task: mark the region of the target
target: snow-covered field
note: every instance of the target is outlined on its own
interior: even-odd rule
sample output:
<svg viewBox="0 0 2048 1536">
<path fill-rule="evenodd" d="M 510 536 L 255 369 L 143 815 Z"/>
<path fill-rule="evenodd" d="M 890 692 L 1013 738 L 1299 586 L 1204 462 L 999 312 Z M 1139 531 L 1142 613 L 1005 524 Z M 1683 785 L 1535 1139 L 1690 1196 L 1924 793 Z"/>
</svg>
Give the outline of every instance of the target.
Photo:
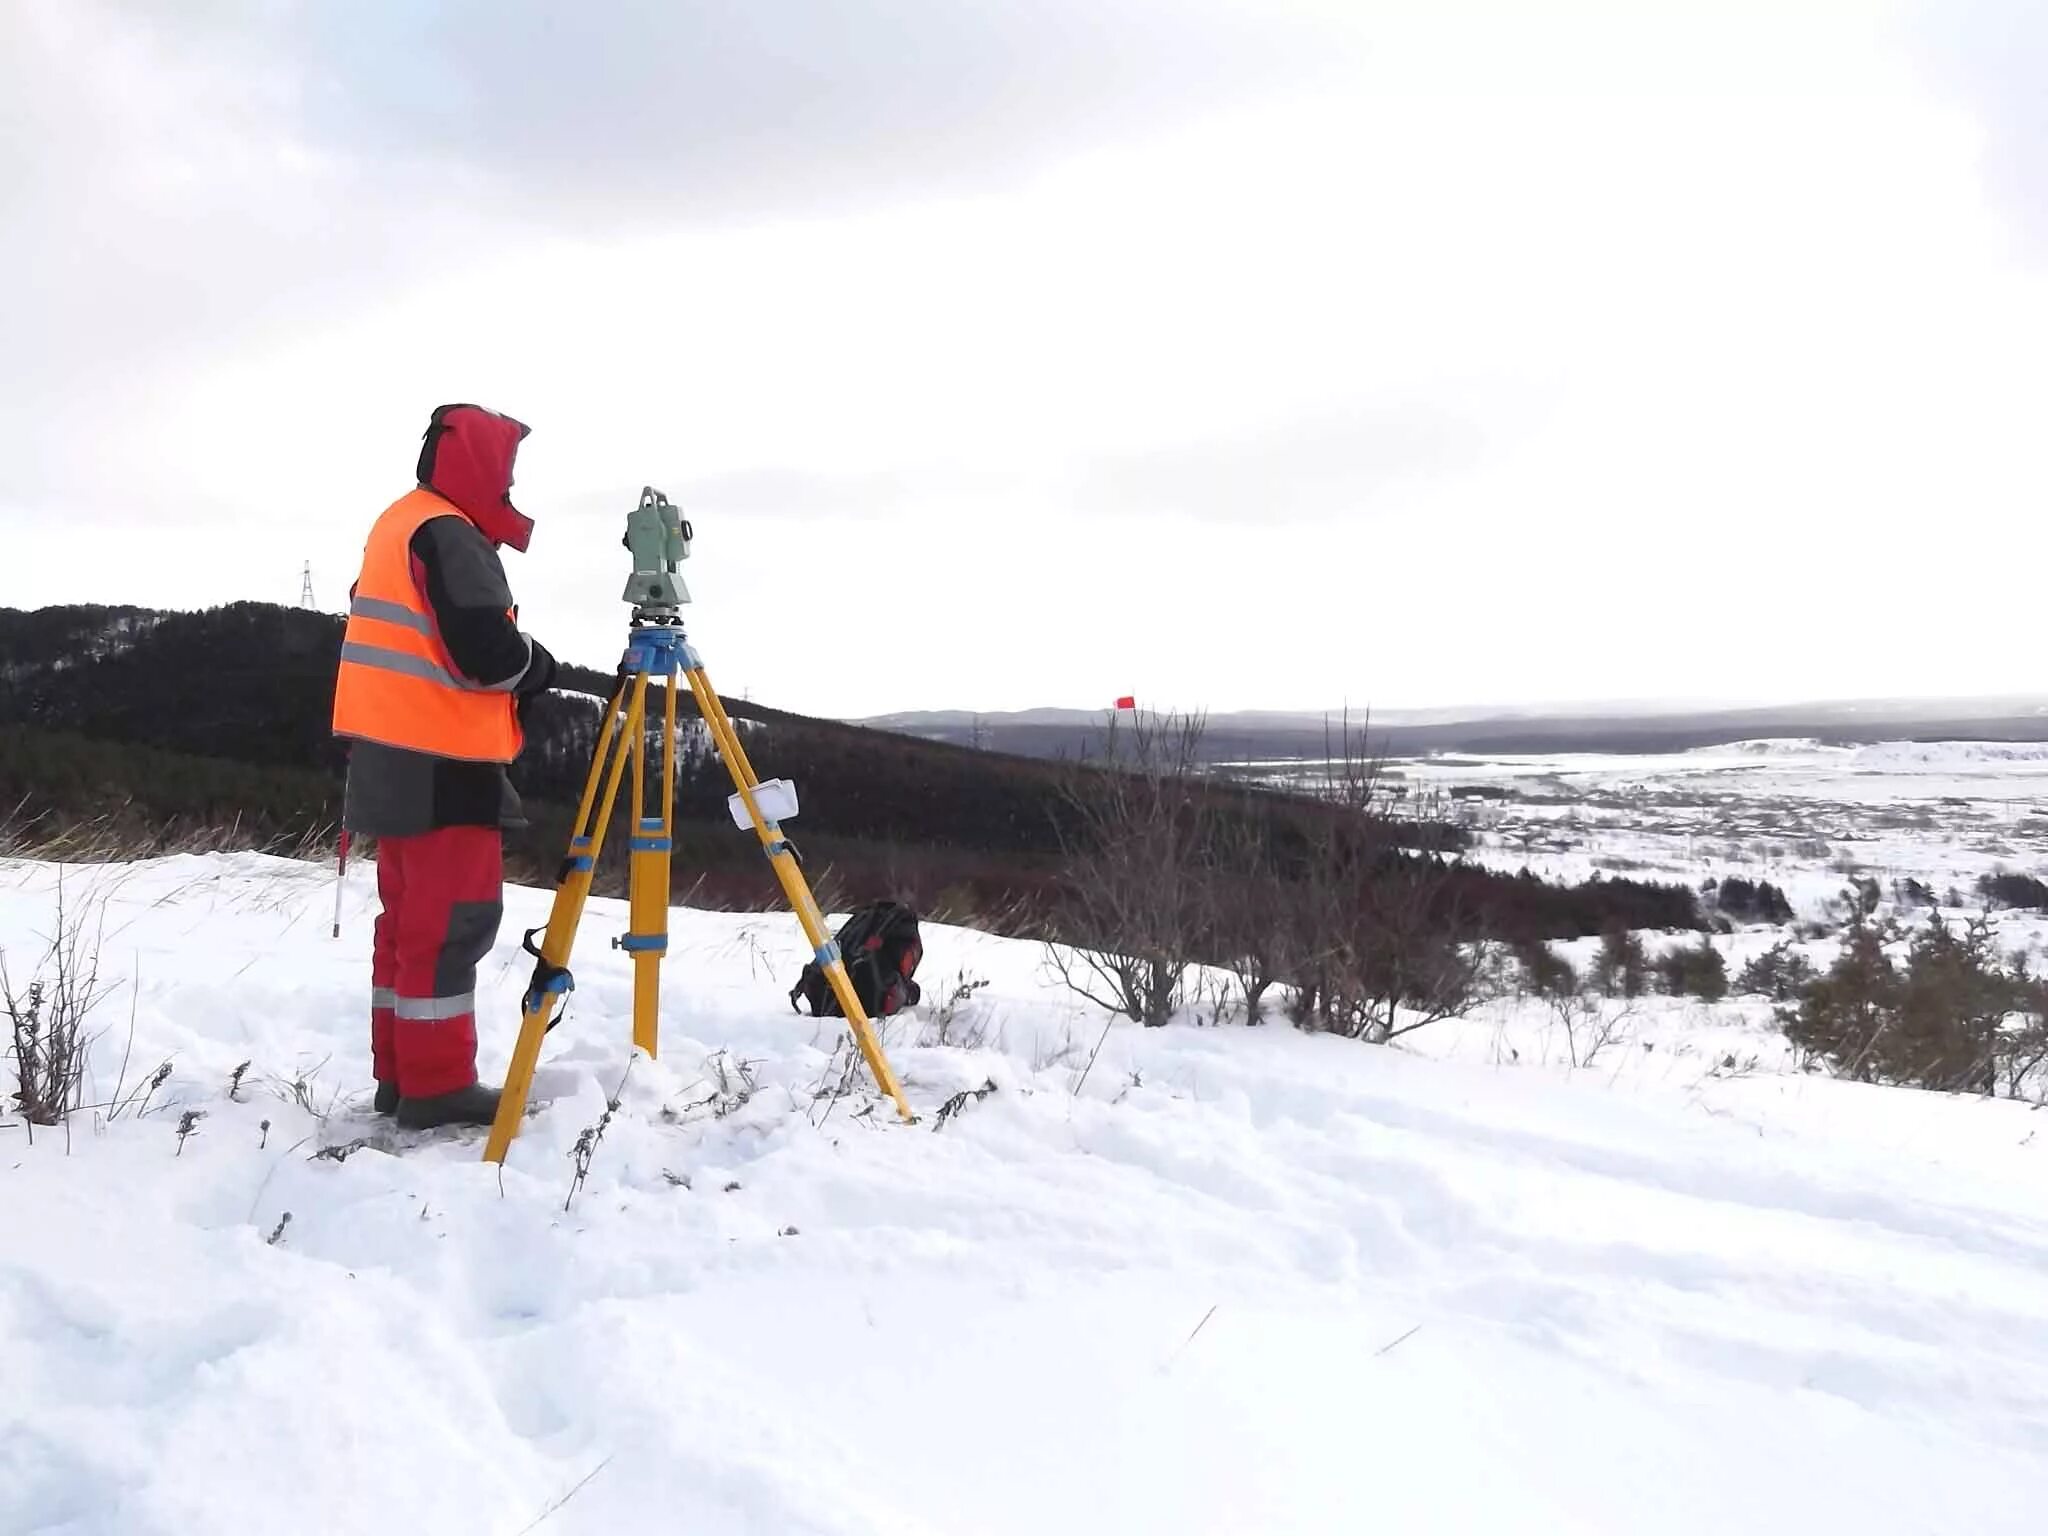
<svg viewBox="0 0 2048 1536">
<path fill-rule="evenodd" d="M 803 955 L 793 918 L 677 912 L 659 1061 L 629 1061 L 622 908 L 593 903 L 577 958 L 579 990 L 544 1059 L 541 1107 L 499 1176 L 470 1139 L 314 1158 L 372 1134 L 364 1016 L 371 880 L 352 875 L 343 938 L 329 939 L 330 872 L 251 855 L 88 869 L 0 864 L 0 949 L 19 983 L 53 927 L 57 893 L 94 923 L 105 982 L 91 1098 L 105 1102 L 172 1063 L 146 1110 L 82 1115 L 69 1132 L 0 1127 L 0 1532 L 945 1532 L 2035 1532 L 2048 1505 L 2048 1114 L 2020 1104 L 1845 1084 L 1788 1071 L 1764 1004 L 1655 1001 L 1589 1064 L 1543 1005 L 1501 1003 L 1388 1049 L 1242 1024 L 1112 1027 L 1050 986 L 1036 947 L 929 926 L 925 1009 L 889 1036 L 920 1124 L 903 1128 L 861 1091 L 835 1096 L 847 1059 L 833 1024 L 792 1017 L 784 996 Z M 1756 750 L 1714 758 L 1492 765 L 1491 780 L 1558 785 L 1558 806 L 1480 802 L 1488 858 L 1567 868 L 1624 858 L 1696 876 L 1743 856 L 1819 903 L 1846 845 L 1872 870 L 1960 881 L 1997 862 L 2028 869 L 2021 830 L 2048 763 Z M 548 893 L 515 890 L 488 986 L 487 1075 L 502 1068 L 526 966 L 516 936 L 545 915 Z M 1770 807 L 1838 833 L 1803 853 L 1752 823 Z M 575 1192 L 570 1150 L 624 1081 L 622 1100 Z M 1946 828 L 1876 824 L 1957 793 Z M 934 1015 L 961 976 L 988 981 L 943 1027 Z M 1705 811 L 1731 782 L 1745 811 L 1726 835 Z M 1433 764 L 1446 783 L 1489 783 L 1489 769 Z"/>
<path fill-rule="evenodd" d="M 1476 856 L 1491 865 L 1576 880 L 1598 871 L 1654 879 L 1698 880 L 1738 873 L 1779 883 L 1805 915 L 1815 915 L 1854 876 L 1873 877 L 1888 889 L 1895 880 L 1919 879 L 1944 896 L 1953 886 L 1968 896 L 1979 876 L 2004 870 L 2037 873 L 2048 866 L 2048 743 L 1887 743 L 1851 748 L 1792 741 L 1758 741 L 1686 753 L 1647 756 L 1445 757 L 1393 765 L 1402 782 L 1417 789 L 1505 796 L 1454 800 L 1453 809 L 1479 840 Z"/>
</svg>

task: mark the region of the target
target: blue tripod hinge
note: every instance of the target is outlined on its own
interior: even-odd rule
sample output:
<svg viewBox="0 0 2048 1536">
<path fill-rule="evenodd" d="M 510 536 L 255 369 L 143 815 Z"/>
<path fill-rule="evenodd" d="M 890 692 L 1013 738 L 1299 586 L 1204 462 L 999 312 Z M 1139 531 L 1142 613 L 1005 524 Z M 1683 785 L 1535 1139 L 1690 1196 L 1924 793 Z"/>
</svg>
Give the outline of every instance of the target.
<svg viewBox="0 0 2048 1536">
<path fill-rule="evenodd" d="M 841 959 L 841 949 L 835 940 L 829 940 L 824 944 L 818 947 L 815 952 L 816 961 L 822 968 L 827 968 Z"/>
<path fill-rule="evenodd" d="M 543 926 L 526 930 L 520 947 L 535 958 L 535 971 L 522 998 L 523 1012 L 530 1013 L 543 1008 L 550 997 L 563 997 L 574 989 L 573 975 L 566 965 L 557 966 L 548 961 L 536 940 L 545 931 Z M 554 1017 L 546 1024 L 546 1030 L 551 1031 L 562 1017 L 562 1009 L 556 1008 Z"/>
<path fill-rule="evenodd" d="M 565 997 L 575 990 L 575 979 L 564 969 L 543 977 L 536 977 L 526 989 L 526 995 L 520 998 L 520 1011 L 527 1014 L 544 1006 L 550 997 Z M 558 1012 L 548 1028 L 554 1028 L 560 1017 Z"/>
<path fill-rule="evenodd" d="M 522 1011 L 533 1012 L 548 996 L 562 996 L 574 990 L 573 975 L 565 968 L 544 977 L 536 978 L 522 998 Z"/>
<path fill-rule="evenodd" d="M 664 934 L 647 935 L 643 934 L 628 934 L 614 941 L 617 947 L 629 953 L 666 953 L 669 944 L 668 937 Z"/>
<path fill-rule="evenodd" d="M 681 658 L 694 658 L 694 654 L 679 630 L 663 627 L 652 627 L 633 631 L 623 658 L 622 669 L 627 674 L 673 672 Z"/>
</svg>

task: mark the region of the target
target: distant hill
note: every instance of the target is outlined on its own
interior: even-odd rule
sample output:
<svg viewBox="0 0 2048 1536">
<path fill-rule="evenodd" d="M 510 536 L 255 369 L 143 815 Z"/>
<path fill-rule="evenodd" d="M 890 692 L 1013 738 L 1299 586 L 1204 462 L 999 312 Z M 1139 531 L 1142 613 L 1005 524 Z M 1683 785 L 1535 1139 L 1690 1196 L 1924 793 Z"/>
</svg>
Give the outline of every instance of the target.
<svg viewBox="0 0 2048 1536">
<path fill-rule="evenodd" d="M 337 616 L 261 603 L 240 603 L 195 613 L 167 613 L 125 606 L 0 610 L 0 811 L 76 817 L 121 808 L 150 827 L 244 814 L 267 837 L 290 841 L 337 822 L 345 755 L 328 726 L 343 621 Z M 933 898 L 948 888 L 959 901 L 1002 900 L 1041 882 L 1057 846 L 1048 812 L 1058 790 L 1051 764 L 982 753 L 727 698 L 729 713 L 751 724 L 754 756 L 763 775 L 798 778 L 805 808 L 793 829 L 827 895 L 854 869 Z M 558 692 L 539 702 L 530 723 L 527 750 L 513 773 L 534 825 L 507 852 L 546 883 L 564 845 L 613 677 L 593 669 L 564 666 Z M 735 831 L 725 807 L 732 786 L 722 766 L 700 749 L 682 764 L 677 877 L 705 899 L 749 903 L 774 895 L 774 883 L 751 839 Z M 680 715 L 694 720 L 695 703 L 684 693 Z"/>
<path fill-rule="evenodd" d="M 193 614 L 107 606 L 0 612 L 0 826 L 113 828 L 125 849 L 151 852 L 199 831 L 208 845 L 295 845 L 328 837 L 339 818 L 345 754 L 328 730 L 342 620 L 333 615 L 241 602 Z M 890 894 L 939 916 L 1028 932 L 1060 883 L 1065 785 L 1093 769 L 726 700 L 760 772 L 799 781 L 803 811 L 791 827 L 822 905 L 829 910 Z M 558 690 L 537 702 L 514 776 L 531 823 L 506 837 L 508 872 L 525 883 L 553 884 L 613 678 L 589 668 L 564 667 Z M 780 892 L 752 837 L 735 829 L 726 808 L 732 786 L 685 694 L 676 802 L 675 894 L 698 905 L 776 906 Z M 1456 872 L 1457 921 L 1526 937 L 1594 933 L 1624 914 L 1637 926 L 1689 926 L 1699 918 L 1690 892 L 1615 880 L 1566 889 L 1471 869 Z M 1322 801 L 1255 790 L 1219 778 L 1197 791 L 1228 837 L 1249 831 L 1295 849 L 1339 812 Z M 627 813 L 618 813 L 600 866 L 599 890 L 622 891 Z M 1463 834 L 1449 825 L 1395 827 L 1401 845 L 1440 853 L 1460 847 Z M 1076 731 L 1073 756 L 1090 743 Z"/>
<path fill-rule="evenodd" d="M 1950 700 L 1868 700 L 1720 710 L 1662 710 L 1640 703 L 1541 711 L 1394 711 L 1370 716 L 1373 747 L 1397 758 L 1444 753 L 1674 753 L 1759 738 L 1804 737 L 1828 745 L 1859 745 L 1888 740 L 2048 741 L 2048 696 L 2005 696 Z M 1078 755 L 1101 733 L 1109 712 L 1042 709 L 1017 712 L 925 711 L 871 717 L 860 724 L 956 744 L 1048 758 Z M 1342 710 L 1323 714 L 1258 711 L 1210 715 L 1204 748 L 1208 761 L 1223 763 L 1319 758 L 1345 721 Z M 1354 731 L 1367 724 L 1365 712 L 1354 710 L 1349 721 Z"/>
</svg>

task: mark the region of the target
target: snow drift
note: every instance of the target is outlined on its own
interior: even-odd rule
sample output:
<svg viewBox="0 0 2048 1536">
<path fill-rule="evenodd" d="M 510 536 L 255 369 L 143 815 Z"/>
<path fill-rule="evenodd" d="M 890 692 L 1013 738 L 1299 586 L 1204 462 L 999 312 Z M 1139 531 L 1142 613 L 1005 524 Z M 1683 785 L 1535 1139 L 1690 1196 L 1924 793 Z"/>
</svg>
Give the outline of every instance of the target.
<svg viewBox="0 0 2048 1536">
<path fill-rule="evenodd" d="M 929 927 L 925 1015 L 892 1031 L 892 1053 L 923 1121 L 896 1127 L 860 1092 L 835 1097 L 847 1060 L 831 1022 L 792 1018 L 782 994 L 804 953 L 793 919 L 677 912 L 660 1061 L 628 1064 L 629 971 L 605 940 L 625 926 L 618 904 L 592 904 L 571 1017 L 549 1040 L 543 1095 L 500 1179 L 470 1140 L 315 1159 L 377 1129 L 363 1110 L 368 880 L 352 879 L 344 940 L 328 940 L 321 870 L 243 855 L 89 871 L 0 865 L 0 946 L 18 978 L 43 946 L 61 873 L 72 912 L 91 897 L 108 976 L 93 1096 L 173 1063 L 148 1112 L 5 1136 L 0 1300 L 0 1531 L 73 1533 L 960 1532 L 2033 1532 L 2048 1488 L 2048 1141 L 2026 1107 L 1778 1076 L 1673 1075 L 1662 1051 L 1579 1072 L 1447 1062 L 1269 1027 L 1113 1027 L 1091 1066 L 1104 1021 L 1048 989 L 1034 947 Z M 544 915 L 547 894 L 515 890 L 488 988 L 487 1072 L 501 1067 L 525 965 L 515 934 Z M 568 1154 L 620 1094 L 579 1192 Z M 939 1020 L 958 976 L 990 983 Z"/>
</svg>

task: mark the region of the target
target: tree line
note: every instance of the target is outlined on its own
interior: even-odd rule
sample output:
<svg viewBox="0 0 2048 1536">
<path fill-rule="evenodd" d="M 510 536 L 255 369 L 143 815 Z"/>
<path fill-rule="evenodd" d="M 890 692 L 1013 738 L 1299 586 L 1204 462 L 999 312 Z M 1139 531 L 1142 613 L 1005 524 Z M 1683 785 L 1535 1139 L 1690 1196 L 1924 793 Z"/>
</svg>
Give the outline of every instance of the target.
<svg viewBox="0 0 2048 1536">
<path fill-rule="evenodd" d="M 241 602 L 192 614 L 100 606 L 0 612 L 0 787 L 19 816 L 68 819 L 119 814 L 161 843 L 163 829 L 213 821 L 251 846 L 294 845 L 335 829 L 346 753 L 327 728 L 343 621 L 330 614 Z M 1159 792 L 1125 736 L 1084 758 L 1056 761 L 974 750 L 726 700 L 762 773 L 799 781 L 804 809 L 790 829 L 828 903 L 894 895 L 932 913 L 1014 932 L 1090 934 L 1115 915 L 1087 907 L 1119 853 L 1108 829 Z M 1570 887 L 1486 870 L 1460 860 L 1465 835 L 1432 807 L 1403 800 L 1382 773 L 1326 798 L 1284 794 L 1213 778 L 1188 753 L 1169 776 L 1211 907 L 1291 913 L 1331 979 L 1316 986 L 1335 1016 L 1355 1007 L 1353 979 L 1387 973 L 1386 933 L 1555 939 L 1625 927 L 1698 927 L 1698 901 L 1681 888 L 1605 878 Z M 507 863 L 517 879 L 552 881 L 615 677 L 569 665 L 557 692 L 535 701 L 526 716 L 528 748 L 512 771 L 530 823 L 507 837 Z M 710 906 L 776 906 L 780 892 L 751 838 L 734 831 L 725 806 L 732 787 L 683 694 L 675 894 Z M 1238 950 L 1250 964 L 1264 943 L 1224 933 L 1222 918 L 1204 919 L 1206 954 Z M 623 889 L 623 850 L 600 865 L 600 892 Z M 1170 728 L 1151 725 L 1138 756 L 1155 755 Z M 1427 989 L 1428 981 L 1406 975 L 1403 990 Z"/>
</svg>

